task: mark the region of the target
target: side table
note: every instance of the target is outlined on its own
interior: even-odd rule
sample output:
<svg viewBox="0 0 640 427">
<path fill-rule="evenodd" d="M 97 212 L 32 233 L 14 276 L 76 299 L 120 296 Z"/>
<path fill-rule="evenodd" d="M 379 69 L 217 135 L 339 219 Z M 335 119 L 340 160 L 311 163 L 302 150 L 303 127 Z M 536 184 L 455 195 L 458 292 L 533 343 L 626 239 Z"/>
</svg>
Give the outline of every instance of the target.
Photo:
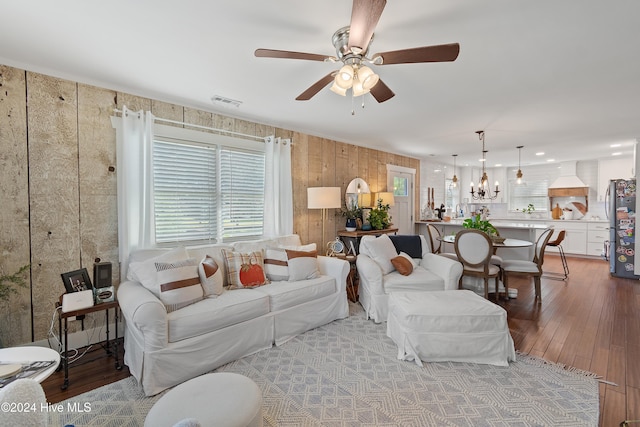
<svg viewBox="0 0 640 427">
<path fill-rule="evenodd" d="M 106 349 L 106 356 L 113 355 L 115 359 L 115 368 L 119 370 L 123 369 L 119 359 L 118 346 L 118 332 L 119 306 L 117 300 L 100 303 L 87 308 L 63 313 L 59 308 L 58 313 L 59 339 L 62 341 L 62 331 L 64 331 L 64 351 L 61 364 L 64 369 L 64 380 L 61 389 L 66 390 L 69 384 L 68 369 L 69 365 L 68 356 L 69 351 L 68 346 L 68 318 L 81 316 L 86 314 L 104 310 L 106 319 L 106 340 L 103 347 Z M 115 337 L 112 344 L 110 345 L 109 333 L 109 310 L 114 308 L 115 328 Z M 62 298 L 61 295 L 60 302 L 56 303 L 56 307 L 60 307 Z M 64 318 L 64 330 L 62 327 L 62 321 Z M 113 346 L 113 352 L 111 349 L 111 345 Z"/>
<path fill-rule="evenodd" d="M 355 255 L 349 255 L 345 258 L 350 264 L 350 271 L 347 277 L 347 295 L 350 301 L 357 302 L 359 298 L 359 293 L 358 295 L 359 287 L 359 282 L 356 264 L 357 256 Z"/>
</svg>

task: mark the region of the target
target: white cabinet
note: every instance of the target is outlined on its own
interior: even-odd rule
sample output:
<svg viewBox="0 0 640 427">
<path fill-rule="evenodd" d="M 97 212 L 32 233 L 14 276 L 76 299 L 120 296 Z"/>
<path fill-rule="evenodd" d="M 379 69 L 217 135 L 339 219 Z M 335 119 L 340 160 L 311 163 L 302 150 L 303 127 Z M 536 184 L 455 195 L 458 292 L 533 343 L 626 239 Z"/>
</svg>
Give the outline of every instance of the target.
<svg viewBox="0 0 640 427">
<path fill-rule="evenodd" d="M 633 163 L 633 159 L 628 157 L 623 158 L 600 160 L 598 163 L 598 177 L 597 200 L 601 202 L 605 200 L 606 191 L 610 180 L 617 179 L 628 179 L 633 177 L 634 166 Z"/>
<path fill-rule="evenodd" d="M 565 254 L 586 255 L 587 251 L 587 222 L 567 221 L 553 221 L 547 223 L 547 225 L 554 228 L 554 232 L 550 240 L 555 240 L 560 230 L 565 230 L 565 237 L 562 243 Z M 546 250 L 550 252 L 558 252 L 558 248 L 548 247 Z"/>
<path fill-rule="evenodd" d="M 587 255 L 600 257 L 604 250 L 604 245 L 605 241 L 609 240 L 609 224 L 605 222 L 589 222 L 587 225 Z"/>
</svg>

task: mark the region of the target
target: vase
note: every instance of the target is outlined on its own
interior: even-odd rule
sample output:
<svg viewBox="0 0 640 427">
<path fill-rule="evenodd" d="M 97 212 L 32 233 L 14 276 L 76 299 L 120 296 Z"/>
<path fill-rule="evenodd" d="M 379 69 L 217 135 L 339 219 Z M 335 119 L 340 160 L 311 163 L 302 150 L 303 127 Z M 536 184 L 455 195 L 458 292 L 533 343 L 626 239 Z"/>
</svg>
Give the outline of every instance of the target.
<svg viewBox="0 0 640 427">
<path fill-rule="evenodd" d="M 356 231 L 357 227 L 356 219 L 354 218 L 347 218 L 346 223 L 346 227 L 345 225 L 346 231 Z"/>
</svg>

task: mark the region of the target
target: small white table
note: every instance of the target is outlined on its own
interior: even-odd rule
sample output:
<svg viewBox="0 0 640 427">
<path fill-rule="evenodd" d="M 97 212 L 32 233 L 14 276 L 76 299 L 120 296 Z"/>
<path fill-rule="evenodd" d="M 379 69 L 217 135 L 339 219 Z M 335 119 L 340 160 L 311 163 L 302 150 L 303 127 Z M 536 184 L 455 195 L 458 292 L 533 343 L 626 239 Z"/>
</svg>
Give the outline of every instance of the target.
<svg viewBox="0 0 640 427">
<path fill-rule="evenodd" d="M 20 346 L 18 347 L 13 347 L 0 349 L 0 363 L 21 364 L 26 364 L 39 361 L 55 361 L 52 365 L 37 374 L 31 378 L 41 383 L 43 381 L 51 375 L 57 368 L 61 359 L 59 353 L 49 348 L 37 346 Z"/>
</svg>

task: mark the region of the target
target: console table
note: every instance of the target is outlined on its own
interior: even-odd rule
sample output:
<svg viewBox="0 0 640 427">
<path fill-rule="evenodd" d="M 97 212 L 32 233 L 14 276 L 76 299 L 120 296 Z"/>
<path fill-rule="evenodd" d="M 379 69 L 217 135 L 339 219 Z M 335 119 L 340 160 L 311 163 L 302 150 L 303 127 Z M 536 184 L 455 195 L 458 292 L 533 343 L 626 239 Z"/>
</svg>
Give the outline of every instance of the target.
<svg viewBox="0 0 640 427">
<path fill-rule="evenodd" d="M 103 347 L 105 348 L 107 357 L 113 354 L 115 361 L 115 367 L 118 371 L 122 369 L 119 358 L 118 347 L 118 312 L 119 308 L 117 300 L 99 303 L 88 308 L 66 312 L 62 312 L 61 308 L 58 311 L 59 340 L 62 341 L 62 331 L 64 330 L 64 351 L 61 364 L 64 369 L 64 379 L 61 389 L 66 390 L 69 384 L 68 371 L 69 363 L 68 356 L 69 352 L 68 345 L 68 318 L 75 317 L 99 311 L 105 311 L 106 321 L 106 340 Z M 115 326 L 115 337 L 112 345 L 113 351 L 111 349 L 109 334 L 109 310 L 114 308 Z M 61 307 L 62 295 L 59 302 L 55 305 Z M 64 318 L 64 329 L 62 327 L 62 321 Z M 84 322 L 82 328 L 84 330 Z"/>
</svg>

